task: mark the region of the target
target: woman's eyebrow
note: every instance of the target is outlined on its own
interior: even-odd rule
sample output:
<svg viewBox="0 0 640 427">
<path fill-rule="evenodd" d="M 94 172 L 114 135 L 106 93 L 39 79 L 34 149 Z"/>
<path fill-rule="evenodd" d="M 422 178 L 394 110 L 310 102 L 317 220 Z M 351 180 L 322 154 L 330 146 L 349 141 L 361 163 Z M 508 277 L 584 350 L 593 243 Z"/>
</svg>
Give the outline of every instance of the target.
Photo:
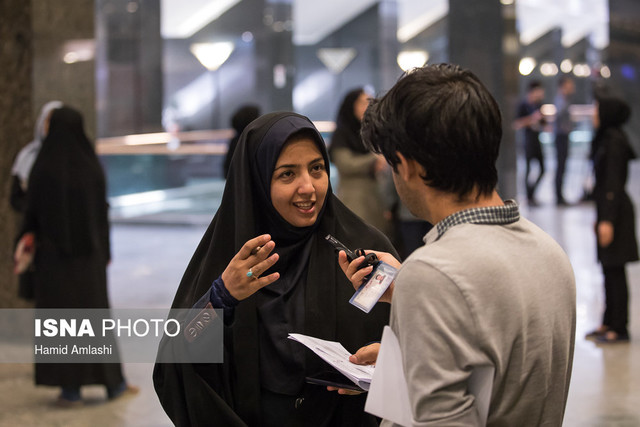
<svg viewBox="0 0 640 427">
<path fill-rule="evenodd" d="M 279 169 L 286 168 L 295 168 L 300 167 L 300 164 L 283 164 L 281 165 L 277 165 L 274 170 L 275 171 Z M 315 159 L 314 159 L 308 163 L 309 165 L 320 162 L 324 162 L 324 158 L 323 157 L 319 157 Z"/>
<path fill-rule="evenodd" d="M 297 164 L 284 164 L 275 167 L 274 171 L 283 168 L 295 168 L 301 166 Z"/>
</svg>

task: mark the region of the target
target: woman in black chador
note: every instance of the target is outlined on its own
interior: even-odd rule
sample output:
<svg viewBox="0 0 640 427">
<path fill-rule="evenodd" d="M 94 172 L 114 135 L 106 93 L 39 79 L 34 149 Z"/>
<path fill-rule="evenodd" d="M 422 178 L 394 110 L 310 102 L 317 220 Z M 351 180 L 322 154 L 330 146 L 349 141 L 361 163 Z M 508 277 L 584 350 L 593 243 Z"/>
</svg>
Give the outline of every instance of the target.
<svg viewBox="0 0 640 427">
<path fill-rule="evenodd" d="M 596 178 L 594 193 L 597 210 L 597 220 L 596 231 L 598 246 L 598 258 L 603 266 L 606 308 L 601 326 L 586 336 L 602 342 L 629 341 L 629 336 L 627 328 L 628 318 L 628 289 L 625 268 L 626 263 L 638 260 L 638 246 L 636 241 L 634 208 L 625 188 L 628 175 L 628 162 L 635 157 L 626 135 L 621 127 L 630 117 L 630 108 L 624 101 L 610 97 L 605 97 L 598 100 L 597 112 L 594 116 L 594 126 L 597 130 L 592 145 L 592 153 Z"/>
<path fill-rule="evenodd" d="M 110 259 L 109 230 L 104 175 L 92 145 L 84 133 L 82 118 L 79 112 L 66 106 L 53 110 L 47 135 L 30 174 L 23 228 L 21 234 L 31 233 L 35 234 L 36 250 L 34 259 L 35 275 L 35 308 L 108 308 L 106 267 Z M 62 387 L 62 393 L 57 402 L 60 406 L 74 406 L 81 403 L 80 386 L 92 384 L 106 385 L 109 398 L 114 398 L 125 392 L 134 392 L 136 388 L 127 386 L 119 364 L 55 364 L 35 363 L 35 384 Z"/>
<path fill-rule="evenodd" d="M 175 297 L 173 308 L 187 308 L 208 304 L 225 309 L 224 364 L 157 364 L 154 373 L 155 388 L 163 407 L 176 425 L 257 426 L 351 426 L 377 425 L 375 419 L 363 411 L 365 395 L 349 396 L 327 391 L 325 387 L 306 383 L 304 378 L 325 369 L 324 362 L 300 344 L 287 339 L 289 333 L 295 332 L 341 343 L 351 352 L 381 337 L 382 328 L 388 320 L 388 308 L 376 307 L 368 315 L 348 303 L 353 291 L 339 267 L 335 251 L 323 238 L 330 233 L 351 249 L 380 245 L 387 251 L 395 252 L 387 239 L 352 213 L 333 195 L 329 182 L 327 151 L 321 136 L 308 118 L 292 113 L 272 113 L 257 119 L 242 133 L 230 170 L 221 205 L 190 262 Z"/>
</svg>

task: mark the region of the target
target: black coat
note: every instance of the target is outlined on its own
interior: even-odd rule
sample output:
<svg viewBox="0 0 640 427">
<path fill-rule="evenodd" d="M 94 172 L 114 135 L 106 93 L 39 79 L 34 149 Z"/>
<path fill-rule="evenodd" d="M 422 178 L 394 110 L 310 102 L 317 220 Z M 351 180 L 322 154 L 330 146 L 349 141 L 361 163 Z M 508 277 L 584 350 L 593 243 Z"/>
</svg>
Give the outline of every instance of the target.
<svg viewBox="0 0 640 427">
<path fill-rule="evenodd" d="M 604 248 L 598 245 L 598 260 L 606 267 L 623 265 L 638 260 L 638 246 L 636 238 L 634 208 L 629 195 L 625 192 L 625 187 L 628 176 L 628 162 L 635 157 L 625 134 L 620 127 L 628 115 L 619 103 L 614 100 L 601 100 L 599 105 L 601 120 L 601 126 L 597 133 L 593 143 L 593 157 L 596 180 L 594 191 L 594 195 L 597 211 L 597 222 L 608 221 L 612 223 L 614 228 L 614 240 L 608 247 Z"/>
<path fill-rule="evenodd" d="M 367 315 L 348 303 L 354 290 L 338 266 L 335 251 L 323 238 L 329 232 L 350 248 L 375 248 L 396 254 L 385 235 L 366 224 L 344 206 L 328 189 L 321 217 L 312 228 L 294 230 L 275 217 L 270 202 L 265 199 L 267 182 L 276 163 L 258 156 L 271 129 L 286 128 L 276 131 L 284 137 L 301 128 L 314 131 L 326 165 L 328 160 L 322 139 L 307 118 L 290 113 L 274 113 L 262 117 L 251 124 L 240 138 L 220 207 L 188 266 L 175 298 L 173 307 L 191 308 L 211 287 L 212 282 L 222 273 L 231 259 L 246 241 L 262 233 L 269 232 L 276 243 L 276 250 L 285 250 L 273 269 L 281 273 L 280 282 L 301 265 L 305 264 L 302 282 L 295 286 L 304 286 L 302 330 L 294 331 L 328 340 L 339 341 L 352 353 L 362 346 L 380 339 L 383 327 L 388 321 L 389 308 L 382 303 Z M 261 356 L 260 328 L 270 328 L 270 324 L 260 321 L 260 308 L 268 295 L 260 290 L 234 307 L 234 322 L 224 326 L 224 364 L 157 364 L 154 370 L 154 384 L 162 406 L 177 426 L 213 425 L 229 427 L 262 425 L 261 405 L 264 401 L 261 366 L 265 360 Z M 376 425 L 375 419 L 363 412 L 365 396 L 341 396 L 320 386 L 305 385 L 302 376 L 297 396 L 305 398 L 299 414 L 302 421 L 283 419 L 281 425 L 313 426 L 328 425 Z M 286 241 L 293 234 L 299 234 L 309 252 L 308 260 L 301 260 L 285 248 L 298 246 L 294 241 Z M 303 374 L 313 372 L 324 364 L 314 353 L 306 352 Z M 271 160 L 277 157 L 281 147 L 274 146 L 271 150 Z M 258 174 L 266 167 L 262 182 Z"/>
<path fill-rule="evenodd" d="M 81 115 L 73 109 L 64 107 L 54 111 L 51 118 L 50 129 L 30 175 L 22 234 L 32 231 L 36 237 L 36 251 L 34 259 L 35 279 L 35 308 L 108 308 L 106 267 L 110 257 L 105 181 L 102 169 L 91 144 L 84 134 Z M 36 363 L 36 384 L 63 386 L 77 386 L 87 384 L 103 384 L 115 387 L 123 381 L 119 364 L 48 364 Z"/>
</svg>

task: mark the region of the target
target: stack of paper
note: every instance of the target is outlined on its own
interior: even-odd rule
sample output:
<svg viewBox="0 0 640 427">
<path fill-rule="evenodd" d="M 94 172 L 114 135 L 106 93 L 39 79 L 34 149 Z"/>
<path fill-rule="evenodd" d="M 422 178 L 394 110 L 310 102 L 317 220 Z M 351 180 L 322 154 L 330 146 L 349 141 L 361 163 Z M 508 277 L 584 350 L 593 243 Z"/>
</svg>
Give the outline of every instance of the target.
<svg viewBox="0 0 640 427">
<path fill-rule="evenodd" d="M 368 391 L 373 376 L 374 366 L 363 366 L 354 364 L 349 361 L 350 354 L 339 342 L 328 341 L 300 334 L 291 333 L 288 337 L 303 344 L 361 388 Z"/>
</svg>

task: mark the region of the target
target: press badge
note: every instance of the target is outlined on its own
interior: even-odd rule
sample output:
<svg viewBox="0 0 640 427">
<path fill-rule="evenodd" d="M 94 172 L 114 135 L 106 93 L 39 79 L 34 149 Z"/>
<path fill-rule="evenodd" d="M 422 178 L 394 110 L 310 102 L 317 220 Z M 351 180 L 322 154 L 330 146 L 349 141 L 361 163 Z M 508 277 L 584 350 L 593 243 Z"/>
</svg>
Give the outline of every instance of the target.
<svg viewBox="0 0 640 427">
<path fill-rule="evenodd" d="M 373 271 L 364 278 L 364 282 L 348 302 L 368 314 L 393 281 L 397 273 L 397 269 L 390 265 L 379 260 L 374 253 L 366 254 L 363 249 L 358 249 L 354 252 L 350 250 L 336 239 L 329 234 L 325 238 L 336 250 L 336 252 L 345 251 L 349 263 L 360 256 L 364 256 L 365 258 L 358 268 L 358 270 L 370 266 L 374 267 Z"/>
</svg>

